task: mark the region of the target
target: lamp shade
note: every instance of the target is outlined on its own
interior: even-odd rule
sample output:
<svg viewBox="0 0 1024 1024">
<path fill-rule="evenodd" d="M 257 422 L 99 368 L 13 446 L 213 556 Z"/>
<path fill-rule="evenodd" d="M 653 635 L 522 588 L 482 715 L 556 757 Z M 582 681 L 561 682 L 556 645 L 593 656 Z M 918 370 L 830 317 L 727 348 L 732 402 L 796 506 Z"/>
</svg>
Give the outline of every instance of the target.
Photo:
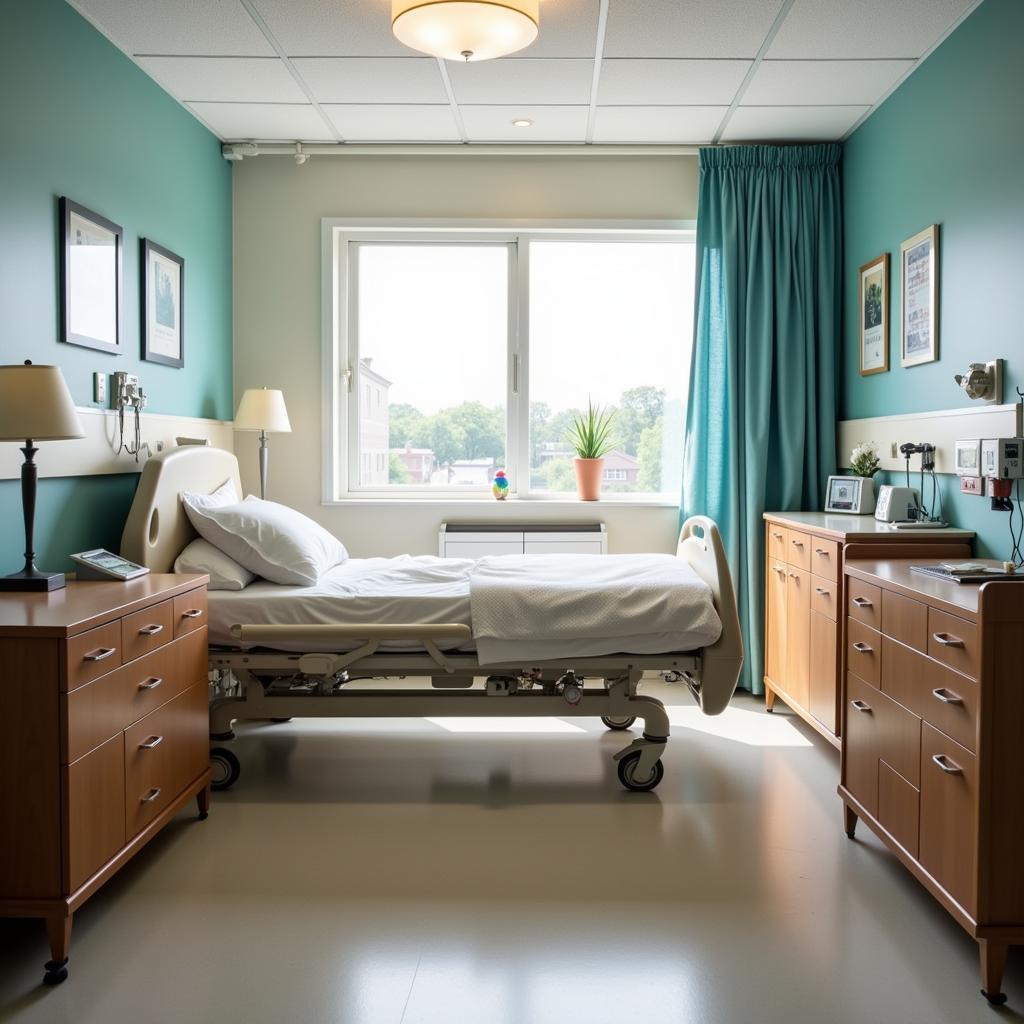
<svg viewBox="0 0 1024 1024">
<path fill-rule="evenodd" d="M 410 48 L 449 60 L 479 61 L 497 58 L 522 49 L 532 43 L 538 35 L 539 13 L 539 0 L 392 0 L 392 30 L 399 41 Z"/>
<path fill-rule="evenodd" d="M 244 430 L 261 430 L 269 432 L 292 432 L 282 392 L 278 390 L 263 388 L 261 389 L 247 389 L 244 393 L 237 410 L 234 422 L 235 429 Z"/>
<path fill-rule="evenodd" d="M 59 367 L 47 365 L 26 364 L 0 365 L 0 441 L 59 440 L 84 437 L 84 431 L 65 381 Z"/>
</svg>

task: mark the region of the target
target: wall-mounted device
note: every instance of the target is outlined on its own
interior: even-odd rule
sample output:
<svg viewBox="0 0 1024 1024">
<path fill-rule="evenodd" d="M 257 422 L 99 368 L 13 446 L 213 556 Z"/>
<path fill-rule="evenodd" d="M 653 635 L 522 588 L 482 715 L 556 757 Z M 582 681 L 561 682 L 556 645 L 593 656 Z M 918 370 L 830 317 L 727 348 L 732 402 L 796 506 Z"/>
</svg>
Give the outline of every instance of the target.
<svg viewBox="0 0 1024 1024">
<path fill-rule="evenodd" d="M 870 478 L 855 476 L 846 476 L 830 475 L 828 481 L 825 511 L 850 514 L 871 514 L 875 509 L 874 481 Z"/>
<path fill-rule="evenodd" d="M 1007 480 L 1018 479 L 1024 476 L 1024 438 L 1001 438 L 999 439 L 985 439 L 981 441 L 981 457 L 982 475 L 989 478 Z"/>
<path fill-rule="evenodd" d="M 991 404 L 1002 404 L 1003 377 L 1002 373 L 1003 359 L 997 359 L 984 363 L 970 363 L 965 374 L 955 374 L 954 381 L 970 399 L 986 401 Z"/>
<path fill-rule="evenodd" d="M 893 485 L 882 485 L 879 490 L 874 516 L 876 520 L 889 523 L 900 522 L 916 522 L 919 517 L 919 497 L 916 489 L 908 487 Z"/>
<path fill-rule="evenodd" d="M 139 462 L 139 454 L 142 448 L 141 437 L 141 414 L 147 402 L 147 397 L 140 385 L 138 376 L 119 371 L 114 373 L 113 380 L 115 407 L 118 413 L 118 454 L 123 450 L 134 456 L 136 462 Z M 134 410 L 134 446 L 125 443 L 124 436 L 125 409 Z"/>
</svg>

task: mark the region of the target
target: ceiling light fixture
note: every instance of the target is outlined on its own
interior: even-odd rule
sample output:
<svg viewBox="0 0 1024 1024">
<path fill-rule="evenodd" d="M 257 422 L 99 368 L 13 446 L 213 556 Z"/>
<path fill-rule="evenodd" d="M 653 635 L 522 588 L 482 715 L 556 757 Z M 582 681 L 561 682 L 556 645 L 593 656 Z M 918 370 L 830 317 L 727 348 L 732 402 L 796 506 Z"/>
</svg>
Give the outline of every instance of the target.
<svg viewBox="0 0 1024 1024">
<path fill-rule="evenodd" d="M 498 58 L 522 49 L 536 40 L 539 28 L 539 0 L 415 0 L 392 0 L 392 28 L 397 40 L 412 49 L 449 60 L 477 61 Z"/>
<path fill-rule="evenodd" d="M 512 126 L 519 128 L 527 128 L 533 126 L 533 121 L 525 118 L 512 119 Z"/>
</svg>

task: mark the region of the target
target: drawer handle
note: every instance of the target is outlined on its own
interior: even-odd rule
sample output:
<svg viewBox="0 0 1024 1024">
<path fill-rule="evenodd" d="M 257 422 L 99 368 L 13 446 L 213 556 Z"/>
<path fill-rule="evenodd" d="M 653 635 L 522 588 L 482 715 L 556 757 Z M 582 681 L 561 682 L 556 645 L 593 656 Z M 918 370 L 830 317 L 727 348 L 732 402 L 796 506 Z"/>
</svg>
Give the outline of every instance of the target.
<svg viewBox="0 0 1024 1024">
<path fill-rule="evenodd" d="M 869 608 L 873 606 L 873 604 L 869 599 L 862 597 L 853 597 L 852 602 L 857 608 Z"/>
<path fill-rule="evenodd" d="M 801 548 L 804 546 L 803 542 L 795 539 L 790 542 L 795 546 Z"/>
<path fill-rule="evenodd" d="M 830 591 L 826 588 L 820 587 L 816 587 L 815 592 L 820 595 L 828 595 Z"/>
<path fill-rule="evenodd" d="M 782 539 L 783 535 L 781 532 L 777 532 L 773 531 L 771 535 L 774 539 Z"/>
<path fill-rule="evenodd" d="M 138 684 L 138 690 L 143 691 L 152 690 L 158 687 L 164 680 L 160 677 L 150 677 L 150 678 Z"/>
<path fill-rule="evenodd" d="M 944 772 L 948 774 L 962 774 L 962 768 L 943 754 L 937 754 L 932 756 L 932 761 Z"/>
<path fill-rule="evenodd" d="M 154 787 L 144 796 L 139 799 L 141 803 L 149 803 L 160 797 L 161 789 L 158 787 Z"/>
<path fill-rule="evenodd" d="M 201 609 L 195 608 L 187 610 L 182 613 L 182 618 L 193 619 L 201 617 L 203 613 Z"/>
<path fill-rule="evenodd" d="M 872 708 L 860 699 L 851 701 L 851 705 L 856 711 L 870 713 L 872 712 Z"/>
<path fill-rule="evenodd" d="M 154 636 L 163 631 L 164 627 L 162 624 L 152 624 L 141 627 L 138 631 L 138 635 L 149 636 Z"/>
<path fill-rule="evenodd" d="M 853 649 L 859 653 L 866 654 L 873 653 L 873 648 L 867 644 L 862 642 L 857 642 L 853 643 Z"/>
<path fill-rule="evenodd" d="M 964 647 L 963 640 L 946 632 L 937 632 L 933 634 L 933 639 L 942 646 L 958 648 Z"/>
<path fill-rule="evenodd" d="M 826 549 L 816 548 L 815 551 L 816 555 L 825 558 L 829 557 L 829 553 Z"/>
<path fill-rule="evenodd" d="M 146 750 L 154 749 L 162 743 L 164 738 L 162 735 L 154 735 L 144 742 L 139 744 L 139 749 Z"/>
<path fill-rule="evenodd" d="M 797 579 L 800 578 L 798 574 L 791 571 L 788 574 L 789 578 L 793 579 Z"/>
<path fill-rule="evenodd" d="M 963 703 L 962 699 L 958 694 L 945 688 L 936 688 L 931 692 L 937 699 L 946 704 L 955 705 L 959 705 Z"/>
<path fill-rule="evenodd" d="M 88 653 L 83 656 L 83 660 L 87 662 L 98 662 L 107 659 L 116 653 L 116 648 L 99 648 L 94 651 Z"/>
</svg>

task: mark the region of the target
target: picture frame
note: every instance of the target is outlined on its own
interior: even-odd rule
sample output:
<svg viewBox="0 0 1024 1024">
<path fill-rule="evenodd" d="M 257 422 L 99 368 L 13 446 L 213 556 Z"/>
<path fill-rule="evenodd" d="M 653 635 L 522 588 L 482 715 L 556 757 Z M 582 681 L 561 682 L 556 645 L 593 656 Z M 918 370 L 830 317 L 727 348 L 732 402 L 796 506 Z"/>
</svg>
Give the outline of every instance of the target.
<svg viewBox="0 0 1024 1024">
<path fill-rule="evenodd" d="M 123 292 L 123 227 L 63 195 L 59 200 L 60 244 L 60 317 L 62 342 L 117 355 L 121 353 Z"/>
<path fill-rule="evenodd" d="M 904 241 L 901 246 L 901 366 L 908 367 L 935 361 L 939 358 L 939 309 L 938 305 L 939 247 L 938 225 L 934 224 Z"/>
<path fill-rule="evenodd" d="M 828 479 L 824 512 L 857 515 L 864 515 L 873 513 L 875 509 L 874 479 L 868 477 L 835 475 L 830 475 Z"/>
<path fill-rule="evenodd" d="M 887 372 L 890 368 L 889 355 L 890 338 L 889 329 L 889 291 L 890 257 L 887 252 L 859 267 L 859 328 L 860 376 L 866 376 Z"/>
<path fill-rule="evenodd" d="M 148 239 L 142 239 L 140 260 L 142 299 L 140 304 L 142 344 L 142 356 L 144 360 L 176 368 L 184 367 L 184 258 Z"/>
</svg>

